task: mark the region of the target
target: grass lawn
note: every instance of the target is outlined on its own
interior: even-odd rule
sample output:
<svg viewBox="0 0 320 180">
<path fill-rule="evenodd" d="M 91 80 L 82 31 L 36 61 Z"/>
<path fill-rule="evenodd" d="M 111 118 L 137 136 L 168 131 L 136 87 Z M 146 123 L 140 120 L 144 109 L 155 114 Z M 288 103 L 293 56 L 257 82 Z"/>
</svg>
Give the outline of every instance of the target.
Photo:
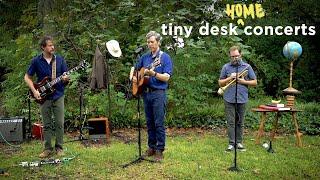
<svg viewBox="0 0 320 180">
<path fill-rule="evenodd" d="M 273 144 L 274 153 L 269 153 L 260 145 L 254 145 L 254 133 L 246 133 L 245 138 L 246 152 L 238 152 L 237 165 L 243 171 L 235 173 L 227 170 L 233 165 L 234 153 L 225 153 L 227 139 L 223 132 L 214 132 L 207 130 L 194 129 L 189 131 L 181 131 L 169 129 L 167 139 L 167 148 L 164 154 L 165 158 L 162 163 L 151 163 L 146 161 L 123 168 L 121 166 L 137 158 L 138 154 L 138 150 L 136 134 L 136 130 L 119 130 L 113 132 L 111 143 L 107 145 L 103 144 L 90 144 L 89 148 L 78 142 L 65 143 L 65 157 L 71 157 L 76 154 L 76 158 L 68 162 L 55 165 L 43 165 L 39 167 L 22 167 L 17 164 L 26 160 L 27 162 L 40 160 L 37 155 L 41 152 L 43 146 L 41 141 L 33 140 L 29 142 L 24 142 L 20 148 L 14 148 L 4 144 L 0 145 L 0 167 L 6 171 L 7 175 L 0 175 L 0 179 L 320 179 L 320 136 L 302 136 L 303 147 L 299 148 L 295 146 L 295 138 L 293 134 L 277 136 Z M 146 133 L 144 129 L 142 133 L 142 146 L 143 152 L 146 148 Z M 66 142 L 69 138 L 65 136 Z"/>
</svg>

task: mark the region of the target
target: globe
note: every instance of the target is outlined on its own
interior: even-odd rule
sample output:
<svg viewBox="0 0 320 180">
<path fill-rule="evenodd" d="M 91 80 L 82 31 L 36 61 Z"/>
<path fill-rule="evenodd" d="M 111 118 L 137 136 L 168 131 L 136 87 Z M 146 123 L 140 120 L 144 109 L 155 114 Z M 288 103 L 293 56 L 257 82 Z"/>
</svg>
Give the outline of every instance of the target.
<svg viewBox="0 0 320 180">
<path fill-rule="evenodd" d="M 292 41 L 288 41 L 290 42 L 287 42 L 283 48 L 283 52 L 284 56 L 290 60 L 294 60 L 298 58 L 302 53 L 302 48 L 300 44 L 296 42 Z"/>
</svg>

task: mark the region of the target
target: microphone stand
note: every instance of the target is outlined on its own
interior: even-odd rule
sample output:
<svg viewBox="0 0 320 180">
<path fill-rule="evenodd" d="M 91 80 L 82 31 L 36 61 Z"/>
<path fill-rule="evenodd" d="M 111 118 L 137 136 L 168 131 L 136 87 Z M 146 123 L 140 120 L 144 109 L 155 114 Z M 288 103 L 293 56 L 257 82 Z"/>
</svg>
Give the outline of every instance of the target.
<svg viewBox="0 0 320 180">
<path fill-rule="evenodd" d="M 237 165 L 237 126 L 239 118 L 238 109 L 237 92 L 238 94 L 238 72 L 239 62 L 237 59 L 236 68 L 236 73 L 235 90 L 235 116 L 234 131 L 235 135 L 234 146 L 234 164 L 233 166 L 228 168 L 229 171 L 232 171 L 239 172 L 240 170 Z"/>
<path fill-rule="evenodd" d="M 143 161 L 143 160 L 151 162 L 155 162 L 155 161 L 148 159 L 142 156 L 141 139 L 141 126 L 140 109 L 140 100 L 141 95 L 139 94 L 137 94 L 137 106 L 138 128 L 138 158 L 126 164 L 122 165 L 123 168 L 125 168 L 131 165 L 139 163 Z M 136 83 L 138 88 L 139 80 L 140 80 L 138 75 L 138 71 L 136 69 L 135 74 L 136 78 L 137 76 L 137 81 Z M 139 60 L 140 55 L 138 53 L 137 58 Z"/>
<path fill-rule="evenodd" d="M 267 152 L 271 153 L 275 153 L 275 151 L 274 151 L 272 146 L 272 142 L 276 133 L 277 128 L 278 124 L 278 120 L 280 115 L 279 111 L 278 113 L 277 111 L 275 117 L 276 121 L 274 121 L 273 126 L 273 128 L 271 136 L 269 142 L 269 149 L 268 147 Z"/>
<path fill-rule="evenodd" d="M 111 74 L 110 69 L 109 65 L 110 66 L 109 62 L 111 55 L 107 52 L 106 51 L 107 67 L 107 87 L 108 103 L 108 121 L 110 124 L 111 120 L 110 122 L 111 116 L 111 101 L 110 86 Z"/>
<path fill-rule="evenodd" d="M 27 94 L 28 98 L 28 101 L 27 99 L 28 103 L 28 132 L 26 136 L 27 140 L 31 140 L 32 136 L 31 128 L 32 130 L 31 123 L 31 93 L 32 92 L 28 91 L 28 96 Z"/>
<path fill-rule="evenodd" d="M 80 82 L 79 84 L 80 88 L 79 105 L 80 117 L 80 121 L 81 123 L 79 125 L 79 131 L 80 133 L 78 139 L 72 140 L 65 142 L 66 143 L 78 141 L 81 141 L 88 140 L 88 139 L 84 137 L 83 132 L 84 125 L 86 118 L 83 118 L 82 108 L 84 105 L 83 98 L 83 94 L 84 84 L 83 84 Z M 88 129 L 90 129 L 90 127 L 85 127 Z"/>
</svg>

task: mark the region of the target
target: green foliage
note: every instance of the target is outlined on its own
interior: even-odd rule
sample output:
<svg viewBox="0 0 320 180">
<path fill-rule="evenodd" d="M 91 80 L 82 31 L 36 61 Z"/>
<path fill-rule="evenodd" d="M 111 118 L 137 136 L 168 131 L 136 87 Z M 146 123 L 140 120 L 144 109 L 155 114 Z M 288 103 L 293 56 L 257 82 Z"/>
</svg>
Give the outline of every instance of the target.
<svg viewBox="0 0 320 180">
<path fill-rule="evenodd" d="M 26 104 L 28 95 L 28 91 L 23 78 L 25 74 L 26 70 L 29 65 L 30 60 L 36 53 L 35 49 L 32 43 L 31 36 L 30 34 L 25 34 L 18 37 L 15 42 L 16 49 L 12 50 L 12 54 L 6 54 L 5 60 L 6 66 L 15 68 L 5 75 L 6 81 L 3 82 L 2 85 L 4 89 L 4 107 L 8 113 L 12 116 L 19 116 L 24 110 L 25 112 L 27 107 Z"/>
<path fill-rule="evenodd" d="M 319 134 L 320 130 L 320 115 L 319 104 L 315 103 L 309 103 L 307 104 L 299 104 L 299 108 L 304 110 L 298 116 L 299 127 L 309 134 L 315 135 Z"/>
<path fill-rule="evenodd" d="M 205 11 L 211 3 L 184 0 L 176 1 L 130 1 L 112 2 L 104 0 L 94 1 L 90 0 L 78 1 L 40 1 L 39 3 L 26 1 L 18 3 L 17 10 L 6 9 L 7 15 L 1 17 L 1 22 L 6 22 L 0 29 L 1 35 L 0 68 L 6 70 L 1 76 L 0 114 L 8 116 L 21 115 L 27 113 L 26 95 L 28 90 L 22 78 L 32 58 L 37 54 L 39 38 L 45 34 L 54 35 L 57 52 L 65 57 L 69 68 L 76 67 L 81 60 L 92 61 L 96 46 L 101 49 L 102 54 L 106 54 L 105 44 L 108 40 L 115 39 L 119 41 L 123 56 L 117 59 L 107 59 L 110 67 L 110 103 L 107 90 L 90 91 L 87 80 L 91 73 L 91 68 L 72 75 L 72 81 L 66 91 L 66 120 L 76 126 L 80 124 L 79 87 L 84 83 L 84 108 L 83 112 L 87 118 L 99 116 L 107 116 L 111 112 L 110 119 L 114 128 L 131 127 L 137 125 L 136 99 L 130 98 L 128 76 L 129 69 L 136 61 L 134 51 L 138 45 L 145 44 L 145 34 L 152 29 L 160 32 L 161 24 L 165 24 L 193 26 L 193 31 L 190 37 L 185 39 L 185 48 L 181 49 L 174 47 L 174 42 L 170 36 L 164 36 L 162 43 L 162 48 L 167 51 L 166 47 L 173 47 L 168 51 L 172 58 L 174 65 L 173 75 L 169 83 L 167 116 L 166 124 L 171 127 L 208 127 L 225 126 L 223 101 L 216 93 L 219 87 L 217 83 L 222 65 L 229 61 L 227 55 L 230 46 L 237 44 L 241 46 L 244 58 L 254 69 L 258 78 L 258 86 L 249 89 L 251 101 L 248 108 L 269 102 L 263 100 L 269 96 L 280 98 L 283 90 L 288 86 L 288 62 L 281 54 L 283 46 L 288 40 L 295 40 L 302 44 L 304 51 L 300 61 L 295 64 L 294 87 L 303 91 L 298 100 L 307 102 L 298 106 L 305 111 L 298 114 L 301 121 L 301 130 L 311 134 L 319 134 L 319 103 L 306 103 L 312 101 L 318 102 L 319 76 L 316 48 L 318 36 L 314 38 L 298 36 L 293 37 L 281 36 L 221 36 L 200 36 L 196 30 L 205 22 L 216 25 L 225 25 L 230 22 L 230 18 Z M 309 2 L 301 9 L 298 0 L 287 6 L 287 2 L 277 1 L 273 2 L 269 1 L 263 4 L 267 14 L 265 18 L 245 21 L 250 25 L 297 25 L 314 13 L 316 18 L 309 18 L 311 25 L 318 21 L 315 11 L 318 4 L 314 7 Z M 246 127 L 257 129 L 259 122 L 259 115 L 248 111 Z M 32 103 L 32 121 L 40 120 L 37 104 Z M 223 12 L 226 2 L 215 3 L 216 12 Z M 287 130 L 291 128 L 289 118 L 285 116 L 282 126 Z M 296 16 L 294 9 L 299 9 L 300 16 Z M 16 16 L 14 23 L 9 22 Z M 242 30 L 238 29 L 239 34 L 243 34 Z M 272 126 L 267 123 L 267 130 Z M 142 113 L 141 119 L 145 120 Z M 310 7 L 310 11 L 305 10 Z"/>
<path fill-rule="evenodd" d="M 301 35 L 297 36 L 279 36 L 275 35 L 271 36 L 243 36 L 244 43 L 253 47 L 257 54 L 261 54 L 263 57 L 260 61 L 260 66 L 258 69 L 262 78 L 262 82 L 266 93 L 274 97 L 282 96 L 282 90 L 289 86 L 289 60 L 285 59 L 282 53 L 283 46 L 289 41 L 295 41 L 300 43 L 303 49 L 303 55 L 294 63 L 293 86 L 304 93 L 300 95 L 304 101 L 312 101 L 319 102 L 319 98 L 318 94 L 320 82 L 318 78 L 320 74 L 316 69 L 319 69 L 319 63 L 318 59 L 319 55 L 319 51 L 316 50 L 319 45 L 319 32 L 314 36 L 305 36 Z M 248 20 L 246 25 L 255 26 L 292 26 L 299 26 L 303 24 L 307 26 L 316 26 L 319 22 L 319 13 L 315 12 L 319 9 L 319 3 L 315 0 L 307 1 L 285 1 L 278 0 L 274 1 L 266 1 L 263 5 L 266 12 L 266 17 L 258 20 Z"/>
</svg>

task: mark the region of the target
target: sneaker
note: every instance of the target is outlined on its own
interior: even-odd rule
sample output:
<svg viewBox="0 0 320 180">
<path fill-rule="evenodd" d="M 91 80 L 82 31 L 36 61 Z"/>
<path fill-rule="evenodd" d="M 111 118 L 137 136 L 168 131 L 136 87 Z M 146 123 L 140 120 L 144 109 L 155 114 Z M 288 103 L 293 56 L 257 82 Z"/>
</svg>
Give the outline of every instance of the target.
<svg viewBox="0 0 320 180">
<path fill-rule="evenodd" d="M 44 150 L 40 155 L 39 153 L 39 157 L 42 158 L 46 158 L 50 156 L 52 152 L 51 150 Z"/>
<path fill-rule="evenodd" d="M 156 150 L 158 151 L 155 152 L 155 156 L 154 160 L 157 162 L 161 162 L 163 159 L 163 151 Z"/>
<path fill-rule="evenodd" d="M 149 157 L 155 155 L 156 151 L 154 149 L 150 148 L 147 150 L 146 151 L 143 156 L 144 157 Z"/>
<path fill-rule="evenodd" d="M 243 144 L 239 143 L 237 145 L 237 149 L 239 149 L 241 151 L 246 151 L 245 146 L 244 148 Z"/>
<path fill-rule="evenodd" d="M 56 151 L 56 155 L 59 156 L 64 156 L 64 152 L 63 149 L 59 148 L 57 148 Z"/>
<path fill-rule="evenodd" d="M 229 144 L 226 150 L 226 152 L 229 152 L 234 150 L 234 146 L 235 145 Z"/>
</svg>

